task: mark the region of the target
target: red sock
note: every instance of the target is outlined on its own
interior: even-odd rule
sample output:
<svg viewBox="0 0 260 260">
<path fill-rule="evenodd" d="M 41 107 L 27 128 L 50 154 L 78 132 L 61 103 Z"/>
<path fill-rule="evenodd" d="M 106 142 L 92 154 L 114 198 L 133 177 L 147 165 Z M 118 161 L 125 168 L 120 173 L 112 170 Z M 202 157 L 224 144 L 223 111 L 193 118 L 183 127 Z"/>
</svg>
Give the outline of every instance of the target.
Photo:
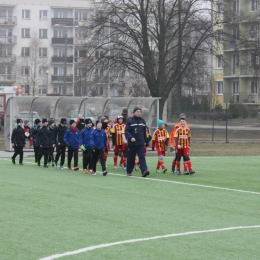
<svg viewBox="0 0 260 260">
<path fill-rule="evenodd" d="M 184 167 L 184 171 L 187 171 L 188 169 L 188 161 L 184 161 L 183 163 Z"/>
<path fill-rule="evenodd" d="M 189 161 L 187 162 L 189 171 L 193 170 L 192 169 L 192 165 L 191 161 Z"/>
<path fill-rule="evenodd" d="M 164 161 L 161 161 L 161 167 L 163 171 L 165 168 Z"/>
<path fill-rule="evenodd" d="M 156 170 L 159 170 L 160 166 L 160 161 L 157 162 Z"/>
<path fill-rule="evenodd" d="M 176 163 L 177 169 L 177 171 L 180 171 L 180 162 L 177 161 Z"/>
<path fill-rule="evenodd" d="M 176 161 L 174 159 L 172 162 L 172 169 L 175 169 L 176 165 Z"/>
<path fill-rule="evenodd" d="M 115 167 L 117 164 L 117 160 L 118 156 L 114 155 L 114 163 Z"/>
</svg>

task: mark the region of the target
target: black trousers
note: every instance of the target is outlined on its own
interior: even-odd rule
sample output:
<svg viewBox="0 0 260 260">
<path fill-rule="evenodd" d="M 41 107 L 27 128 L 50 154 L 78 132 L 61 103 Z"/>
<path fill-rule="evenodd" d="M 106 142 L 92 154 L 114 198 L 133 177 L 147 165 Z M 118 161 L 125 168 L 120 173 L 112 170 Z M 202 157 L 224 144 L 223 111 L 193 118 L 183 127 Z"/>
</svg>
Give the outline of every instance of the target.
<svg viewBox="0 0 260 260">
<path fill-rule="evenodd" d="M 48 162 L 54 162 L 54 158 L 53 154 L 54 152 L 54 148 L 52 147 L 51 149 L 50 147 L 49 154 Z"/>
<path fill-rule="evenodd" d="M 101 163 L 103 173 L 105 170 L 106 172 L 106 166 L 104 156 L 104 150 L 102 149 L 95 149 L 93 153 L 93 172 L 96 172 L 96 166 L 99 158 Z"/>
<path fill-rule="evenodd" d="M 74 157 L 74 167 L 77 167 L 78 165 L 78 148 L 76 149 L 68 149 L 68 167 L 72 167 L 71 166 L 72 157 Z"/>
<path fill-rule="evenodd" d="M 60 155 L 61 157 L 60 166 L 63 166 L 65 161 L 66 146 L 57 146 L 56 149 L 56 153 L 55 162 L 56 164 L 59 160 Z"/>
<path fill-rule="evenodd" d="M 34 146 L 34 150 L 35 162 L 37 163 L 38 162 L 39 148 L 38 146 Z"/>
<path fill-rule="evenodd" d="M 19 156 L 19 163 L 22 163 L 23 161 L 23 146 L 19 147 L 21 146 L 17 147 L 14 147 L 14 153 L 12 158 L 15 159 L 18 154 Z"/>
<path fill-rule="evenodd" d="M 43 155 L 44 157 L 44 165 L 47 165 L 48 161 L 49 152 L 50 148 L 39 148 L 38 164 L 39 166 L 40 164 L 40 162 Z"/>
<path fill-rule="evenodd" d="M 83 153 L 83 169 L 91 169 L 92 171 L 93 167 L 93 158 L 92 160 L 93 150 L 91 149 L 86 149 Z"/>
</svg>

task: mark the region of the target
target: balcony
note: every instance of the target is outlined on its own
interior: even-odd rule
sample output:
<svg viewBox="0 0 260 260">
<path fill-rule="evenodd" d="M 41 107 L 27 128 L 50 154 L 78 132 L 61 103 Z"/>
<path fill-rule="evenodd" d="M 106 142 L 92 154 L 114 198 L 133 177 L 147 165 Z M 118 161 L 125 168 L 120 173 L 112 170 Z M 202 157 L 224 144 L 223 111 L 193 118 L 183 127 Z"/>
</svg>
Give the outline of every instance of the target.
<svg viewBox="0 0 260 260">
<path fill-rule="evenodd" d="M 14 79 L 12 74 L 0 74 L 0 82 L 15 82 L 15 79 Z"/>
<path fill-rule="evenodd" d="M 0 36 L 0 44 L 16 44 L 17 42 L 17 37 L 13 35 L 11 36 Z"/>
<path fill-rule="evenodd" d="M 64 76 L 60 75 L 52 75 L 51 78 L 51 80 L 53 83 L 57 83 L 64 82 Z M 67 84 L 69 82 L 73 82 L 73 75 L 68 75 L 66 76 L 66 80 Z"/>
<path fill-rule="evenodd" d="M 74 26 L 74 19 L 72 18 L 52 18 L 52 25 L 55 26 L 53 25 L 60 26 L 58 25 L 63 26 Z"/>
<path fill-rule="evenodd" d="M 0 63 L 12 63 L 16 62 L 16 55 L 7 55 L 3 54 L 1 55 L 0 53 Z"/>
<path fill-rule="evenodd" d="M 65 37 L 63 38 L 52 38 L 52 44 L 64 44 L 65 46 L 65 42 L 66 38 Z M 71 44 L 69 45 L 73 44 L 73 37 L 69 38 L 67 38 L 67 44 Z"/>
<path fill-rule="evenodd" d="M 84 64 L 92 64 L 94 61 L 94 56 L 90 56 L 86 57 L 75 57 L 74 60 L 75 63 Z"/>
<path fill-rule="evenodd" d="M 65 57 L 52 56 L 52 63 L 64 63 L 64 59 Z M 73 56 L 67 56 L 66 61 L 68 63 L 73 63 Z"/>
<path fill-rule="evenodd" d="M 0 16 L 0 25 L 11 25 L 13 26 L 17 24 L 17 17 L 15 16 Z"/>
</svg>

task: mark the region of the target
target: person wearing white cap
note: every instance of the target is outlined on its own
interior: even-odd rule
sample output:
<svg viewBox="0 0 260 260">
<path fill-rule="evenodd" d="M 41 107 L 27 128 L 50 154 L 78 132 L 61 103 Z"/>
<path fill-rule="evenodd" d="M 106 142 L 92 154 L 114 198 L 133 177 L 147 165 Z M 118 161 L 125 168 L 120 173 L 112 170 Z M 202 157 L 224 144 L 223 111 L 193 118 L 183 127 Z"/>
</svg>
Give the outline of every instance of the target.
<svg viewBox="0 0 260 260">
<path fill-rule="evenodd" d="M 158 157 L 158 162 L 156 168 L 156 172 L 157 172 L 161 171 L 158 169 L 162 168 L 164 174 L 165 172 L 166 174 L 167 168 L 166 169 L 165 166 L 163 158 L 167 149 L 169 141 L 169 134 L 167 130 L 165 128 L 165 122 L 162 120 L 158 119 L 157 122 L 158 129 L 154 131 L 152 138 L 152 150 L 156 149 Z"/>
</svg>

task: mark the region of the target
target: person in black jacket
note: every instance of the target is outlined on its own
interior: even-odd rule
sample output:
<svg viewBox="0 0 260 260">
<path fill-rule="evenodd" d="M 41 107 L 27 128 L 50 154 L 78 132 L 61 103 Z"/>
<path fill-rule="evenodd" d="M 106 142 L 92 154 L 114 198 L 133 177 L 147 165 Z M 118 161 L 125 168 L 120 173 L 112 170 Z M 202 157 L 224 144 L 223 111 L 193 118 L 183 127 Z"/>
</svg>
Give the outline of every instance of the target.
<svg viewBox="0 0 260 260">
<path fill-rule="evenodd" d="M 58 162 L 61 155 L 60 165 L 60 169 L 64 169 L 65 156 L 66 148 L 66 144 L 63 139 L 63 138 L 65 134 L 67 129 L 68 129 L 66 123 L 66 118 L 61 118 L 60 123 L 57 127 L 56 142 L 56 155 L 54 165 L 56 167 L 58 167 Z"/>
<path fill-rule="evenodd" d="M 13 130 L 11 137 L 11 140 L 12 146 L 14 149 L 14 153 L 12 157 L 12 163 L 15 164 L 15 159 L 18 154 L 19 156 L 19 165 L 23 165 L 23 148 L 25 145 L 25 137 L 24 130 L 22 127 L 23 123 L 22 119 L 17 119 L 17 125 Z"/>
<path fill-rule="evenodd" d="M 40 119 L 37 118 L 36 120 L 35 118 L 34 125 L 31 129 L 31 136 L 33 139 L 33 144 L 35 159 L 35 164 L 38 165 L 38 161 L 39 147 L 37 138 L 38 132 L 38 131 L 40 128 L 42 123 Z"/>
<path fill-rule="evenodd" d="M 126 137 L 128 138 L 128 142 L 127 163 L 127 176 L 132 176 L 132 172 L 134 168 L 135 162 L 135 158 L 136 154 L 138 155 L 140 164 L 140 168 L 142 173 L 142 177 L 147 177 L 150 173 L 148 170 L 145 158 L 145 145 L 147 141 L 146 131 L 147 131 L 146 127 L 146 123 L 144 119 L 142 118 L 141 117 L 141 108 L 137 107 L 135 107 L 133 111 L 133 118 L 129 119 L 126 125 L 125 130 Z"/>
<path fill-rule="evenodd" d="M 54 155 L 53 155 L 56 144 L 56 140 L 57 130 L 55 123 L 55 121 L 53 120 L 49 120 L 48 125 L 49 131 L 50 129 L 51 137 L 51 147 L 49 153 L 50 151 L 48 159 L 48 166 L 52 165 L 51 164 L 51 162 L 53 167 L 54 165 Z"/>
<path fill-rule="evenodd" d="M 49 153 L 51 146 L 51 133 L 49 129 L 47 128 L 48 124 L 48 122 L 46 118 L 43 118 L 42 121 L 42 127 L 38 130 L 38 134 L 37 138 L 39 147 L 39 149 L 38 166 L 41 166 L 40 163 L 42 157 L 44 154 L 44 167 L 47 168 L 49 167 L 47 165 Z"/>
</svg>

